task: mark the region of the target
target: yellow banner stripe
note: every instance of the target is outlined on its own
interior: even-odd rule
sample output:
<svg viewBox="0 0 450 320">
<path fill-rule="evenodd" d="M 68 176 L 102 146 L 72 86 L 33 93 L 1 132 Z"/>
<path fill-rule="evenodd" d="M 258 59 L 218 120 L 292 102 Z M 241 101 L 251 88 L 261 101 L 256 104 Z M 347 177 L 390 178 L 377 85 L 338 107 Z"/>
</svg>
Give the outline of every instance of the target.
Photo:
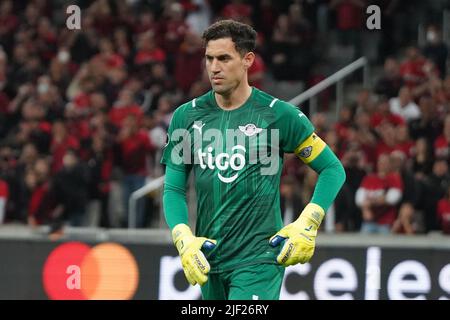
<svg viewBox="0 0 450 320">
<path fill-rule="evenodd" d="M 326 144 L 316 133 L 312 133 L 308 138 L 295 149 L 294 153 L 306 164 L 311 162 L 323 151 L 326 146 Z"/>
</svg>

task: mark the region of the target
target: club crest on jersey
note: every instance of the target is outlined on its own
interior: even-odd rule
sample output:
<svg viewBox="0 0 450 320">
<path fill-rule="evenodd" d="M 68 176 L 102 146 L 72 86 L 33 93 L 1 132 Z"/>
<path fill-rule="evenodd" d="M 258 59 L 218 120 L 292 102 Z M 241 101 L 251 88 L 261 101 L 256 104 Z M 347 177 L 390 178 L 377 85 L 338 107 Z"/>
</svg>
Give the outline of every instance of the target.
<svg viewBox="0 0 450 320">
<path fill-rule="evenodd" d="M 255 127 L 257 126 L 251 123 L 244 126 L 239 126 L 239 130 L 245 134 L 245 135 L 250 137 L 255 135 L 261 132 L 262 132 L 262 128 Z"/>
<path fill-rule="evenodd" d="M 312 151 L 312 146 L 307 146 L 309 147 L 306 147 L 300 150 L 299 155 L 299 156 L 303 158 L 307 158 L 311 155 Z"/>
</svg>

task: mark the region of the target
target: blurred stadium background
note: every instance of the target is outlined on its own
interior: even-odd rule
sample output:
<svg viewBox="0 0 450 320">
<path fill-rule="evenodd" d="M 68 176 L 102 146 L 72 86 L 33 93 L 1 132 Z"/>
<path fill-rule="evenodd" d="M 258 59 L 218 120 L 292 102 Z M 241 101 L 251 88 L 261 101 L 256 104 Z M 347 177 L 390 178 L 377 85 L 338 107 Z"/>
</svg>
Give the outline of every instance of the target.
<svg viewBox="0 0 450 320">
<path fill-rule="evenodd" d="M 446 0 L 419 1 L 391 0 L 246 0 L 105 0 L 87 1 L 43 0 L 18 1 L 0 0 L 0 256 L 0 299 L 199 299 L 199 288 L 187 286 L 161 210 L 161 189 L 164 171 L 159 162 L 171 114 L 178 105 L 210 90 L 203 68 L 202 30 L 218 19 L 229 18 L 252 24 L 258 32 L 257 58 L 250 72 L 251 84 L 298 106 L 311 118 L 319 133 L 340 158 L 346 168 L 347 181 L 323 223 L 315 257 L 309 264 L 287 268 L 281 299 L 450 299 L 450 83 L 448 49 L 450 45 L 450 2 Z M 287 224 L 311 197 L 316 177 L 314 172 L 287 154 L 281 186 L 282 215 Z M 68 30 L 66 7 L 75 4 L 81 9 L 81 30 Z M 378 5 L 381 15 L 381 29 L 369 30 L 366 24 L 369 5 Z M 191 223 L 195 223 L 195 193 L 189 189 Z M 384 198 L 381 205 L 372 196 Z"/>
</svg>

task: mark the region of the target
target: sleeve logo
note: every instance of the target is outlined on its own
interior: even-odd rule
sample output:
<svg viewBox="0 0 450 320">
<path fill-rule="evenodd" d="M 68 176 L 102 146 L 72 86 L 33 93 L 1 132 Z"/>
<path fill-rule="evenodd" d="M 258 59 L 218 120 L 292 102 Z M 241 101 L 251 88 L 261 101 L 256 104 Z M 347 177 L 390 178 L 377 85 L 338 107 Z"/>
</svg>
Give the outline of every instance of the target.
<svg viewBox="0 0 450 320">
<path fill-rule="evenodd" d="M 299 155 L 299 156 L 303 158 L 307 158 L 311 156 L 313 147 L 311 146 L 307 146 L 309 147 L 306 147 L 300 150 Z"/>
</svg>

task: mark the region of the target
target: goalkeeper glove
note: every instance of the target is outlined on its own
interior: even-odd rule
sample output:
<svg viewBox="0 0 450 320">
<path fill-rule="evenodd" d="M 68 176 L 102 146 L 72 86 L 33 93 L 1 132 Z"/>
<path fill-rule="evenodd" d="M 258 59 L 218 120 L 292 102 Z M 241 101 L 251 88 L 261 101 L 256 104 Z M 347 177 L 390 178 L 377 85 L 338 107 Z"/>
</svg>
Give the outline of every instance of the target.
<svg viewBox="0 0 450 320">
<path fill-rule="evenodd" d="M 191 285 L 200 284 L 201 286 L 205 284 L 208 279 L 207 275 L 210 270 L 210 266 L 201 249 L 202 248 L 211 249 L 215 247 L 216 241 L 202 237 L 195 237 L 192 233 L 191 229 L 185 224 L 178 224 L 173 228 L 172 233 L 173 241 L 178 251 L 181 258 L 183 270 L 188 281 Z"/>
<path fill-rule="evenodd" d="M 315 244 L 315 239 L 317 235 L 317 231 L 322 221 L 325 214 L 324 210 L 319 206 L 310 202 L 304 209 L 298 219 L 294 222 L 284 227 L 269 240 L 269 243 L 274 247 L 279 245 L 284 239 L 289 238 L 284 244 L 277 258 L 278 263 L 286 267 L 292 265 L 299 263 L 303 264 L 309 261 L 314 254 Z"/>
</svg>

